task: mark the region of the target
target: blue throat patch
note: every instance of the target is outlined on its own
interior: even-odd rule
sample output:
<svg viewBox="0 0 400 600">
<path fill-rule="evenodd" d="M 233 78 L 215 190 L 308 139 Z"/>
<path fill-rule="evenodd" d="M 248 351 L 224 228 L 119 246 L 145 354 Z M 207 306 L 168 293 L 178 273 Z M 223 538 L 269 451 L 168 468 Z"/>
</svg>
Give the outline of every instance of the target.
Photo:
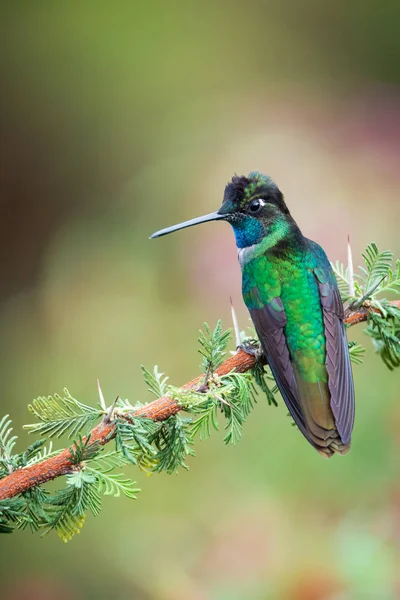
<svg viewBox="0 0 400 600">
<path fill-rule="evenodd" d="M 245 248 L 253 245 L 259 242 L 263 236 L 264 232 L 263 226 L 258 220 L 253 217 L 246 216 L 237 223 L 232 224 L 235 236 L 237 248 Z"/>
</svg>

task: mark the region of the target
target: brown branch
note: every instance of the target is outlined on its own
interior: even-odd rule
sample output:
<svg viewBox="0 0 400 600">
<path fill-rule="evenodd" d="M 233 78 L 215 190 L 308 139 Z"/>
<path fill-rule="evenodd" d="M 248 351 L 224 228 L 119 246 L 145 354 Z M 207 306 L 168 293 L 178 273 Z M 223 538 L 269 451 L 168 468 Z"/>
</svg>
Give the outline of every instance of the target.
<svg viewBox="0 0 400 600">
<path fill-rule="evenodd" d="M 350 327 L 364 321 L 366 321 L 368 317 L 368 313 L 371 311 L 378 313 L 381 312 L 377 308 L 369 306 L 367 302 L 364 305 L 355 311 L 345 311 L 345 321 Z M 400 300 L 396 301 L 392 301 L 390 304 L 400 309 Z"/>
<path fill-rule="evenodd" d="M 68 447 L 55 456 L 33 465 L 19 469 L 0 480 L 0 500 L 13 497 L 34 487 L 69 473 L 73 470 L 74 464 Z M 164 396 L 135 411 L 131 416 L 139 416 L 146 417 L 155 421 L 164 421 L 181 410 L 180 406 L 172 397 Z M 255 366 L 255 358 L 240 349 L 236 354 L 226 360 L 217 370 L 217 374 L 221 376 L 230 373 L 233 369 L 237 372 L 246 372 Z M 102 447 L 115 437 L 116 431 L 113 422 L 106 423 L 102 422 L 91 431 L 90 444 L 98 443 Z M 196 389 L 203 382 L 204 376 L 200 376 L 184 385 L 182 389 Z"/>
<path fill-rule="evenodd" d="M 0 500 L 13 497 L 32 488 L 69 473 L 73 470 L 74 464 L 68 447 L 55 456 L 33 465 L 19 469 L 0 480 Z M 163 421 L 176 414 L 181 410 L 180 406 L 172 397 L 164 396 L 133 412 L 131 416 L 139 416 L 146 417 L 155 421 Z M 240 373 L 247 372 L 255 366 L 255 357 L 240 349 L 236 354 L 224 361 L 217 371 L 218 376 L 224 375 L 229 373 L 233 370 Z M 115 437 L 116 431 L 113 422 L 106 423 L 102 422 L 92 430 L 90 437 L 90 444 L 97 443 L 102 447 Z M 346 323 L 351 326 L 367 320 L 369 310 L 363 307 L 355 311 L 346 313 Z M 182 389 L 197 389 L 203 382 L 204 376 L 200 376 L 184 385 Z M 400 301 L 395 301 L 392 304 L 400 308 Z"/>
</svg>

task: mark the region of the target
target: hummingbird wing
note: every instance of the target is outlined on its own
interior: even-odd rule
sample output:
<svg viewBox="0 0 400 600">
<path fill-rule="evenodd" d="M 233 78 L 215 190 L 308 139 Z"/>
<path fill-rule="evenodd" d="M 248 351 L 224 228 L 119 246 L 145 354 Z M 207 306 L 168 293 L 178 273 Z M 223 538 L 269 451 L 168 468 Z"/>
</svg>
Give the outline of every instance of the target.
<svg viewBox="0 0 400 600">
<path fill-rule="evenodd" d="M 353 379 L 347 340 L 344 323 L 344 309 L 335 277 L 325 253 L 323 253 L 323 260 L 314 270 L 318 285 L 323 314 L 326 342 L 326 367 L 328 374 L 328 385 L 330 393 L 330 405 L 335 419 L 335 423 L 343 444 L 349 444 L 354 423 L 355 404 Z"/>
<path fill-rule="evenodd" d="M 296 424 L 302 433 L 311 444 L 318 449 L 308 431 L 302 409 L 298 400 L 299 393 L 295 376 L 284 332 L 287 320 L 282 301 L 278 296 L 269 303 L 261 308 L 250 309 L 250 314 L 273 375 L 289 411 Z M 252 288 L 251 293 L 258 298 L 258 292 L 257 288 Z"/>
</svg>

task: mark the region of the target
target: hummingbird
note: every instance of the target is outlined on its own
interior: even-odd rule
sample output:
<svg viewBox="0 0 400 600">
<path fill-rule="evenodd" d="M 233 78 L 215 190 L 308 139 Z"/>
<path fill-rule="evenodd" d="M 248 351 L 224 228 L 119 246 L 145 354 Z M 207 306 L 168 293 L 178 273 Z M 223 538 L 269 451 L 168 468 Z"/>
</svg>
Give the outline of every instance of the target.
<svg viewBox="0 0 400 600">
<path fill-rule="evenodd" d="M 335 276 L 324 250 L 315 242 L 304 237 L 289 211 L 281 191 L 269 176 L 253 171 L 247 177 L 235 175 L 225 188 L 222 206 L 216 212 L 157 231 L 150 238 L 156 238 L 184 228 L 211 221 L 226 221 L 233 227 L 242 275 L 242 293 L 260 342 L 262 350 L 291 416 L 304 437 L 323 456 L 329 458 L 335 453 L 346 454 L 350 448 L 355 408 L 353 377 L 344 322 L 344 309 Z"/>
</svg>

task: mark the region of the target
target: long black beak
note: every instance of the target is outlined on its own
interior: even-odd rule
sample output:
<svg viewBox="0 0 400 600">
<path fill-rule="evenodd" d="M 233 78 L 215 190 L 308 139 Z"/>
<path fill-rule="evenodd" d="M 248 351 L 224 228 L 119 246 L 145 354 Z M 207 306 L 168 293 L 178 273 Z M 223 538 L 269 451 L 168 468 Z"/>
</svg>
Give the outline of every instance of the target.
<svg viewBox="0 0 400 600">
<path fill-rule="evenodd" d="M 149 239 L 152 239 L 160 237 L 176 231 L 182 229 L 193 226 L 203 223 L 217 220 L 226 219 L 226 215 L 224 215 L 218 212 L 214 212 L 207 215 L 192 219 L 176 225 L 162 229 L 158 231 L 151 235 Z"/>
</svg>

